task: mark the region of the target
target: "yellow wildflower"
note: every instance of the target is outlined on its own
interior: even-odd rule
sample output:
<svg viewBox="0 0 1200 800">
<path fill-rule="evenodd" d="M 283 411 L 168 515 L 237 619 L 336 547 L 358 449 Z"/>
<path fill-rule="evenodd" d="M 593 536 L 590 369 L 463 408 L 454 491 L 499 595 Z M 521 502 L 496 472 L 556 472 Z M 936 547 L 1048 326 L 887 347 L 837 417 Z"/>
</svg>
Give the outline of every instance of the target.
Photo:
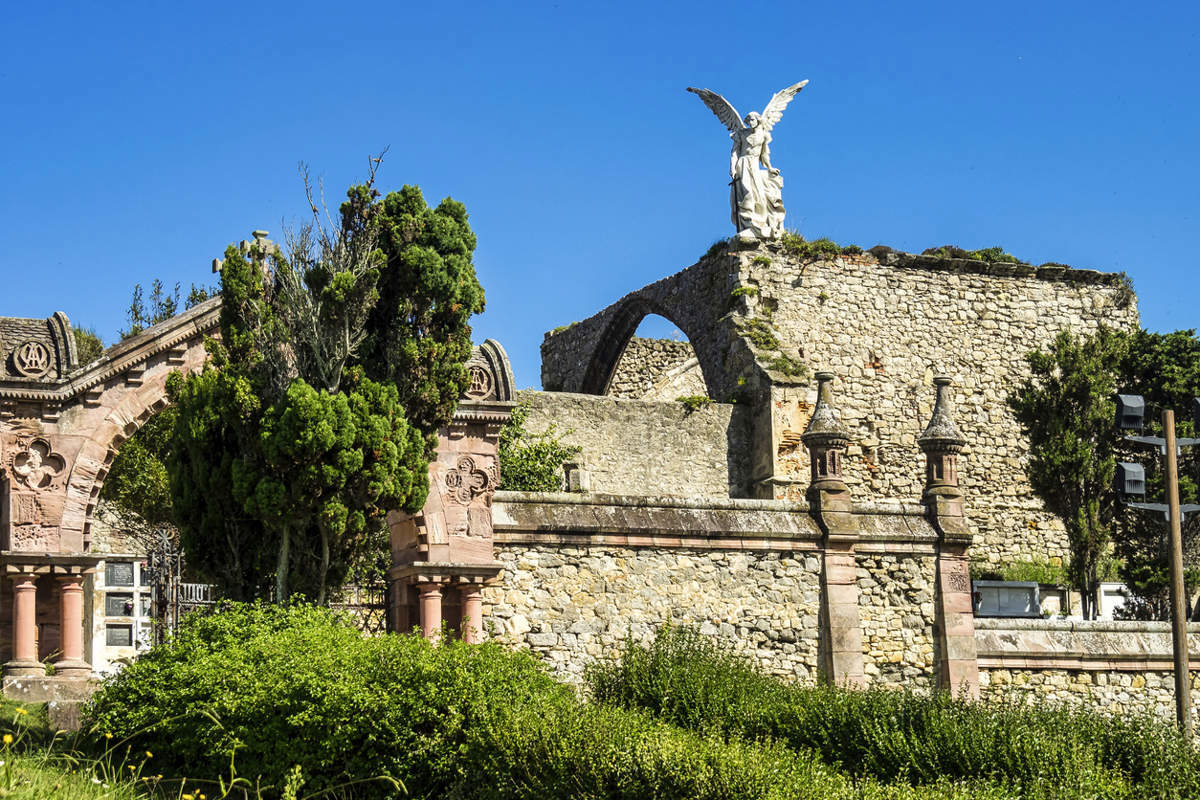
<svg viewBox="0 0 1200 800">
<path fill-rule="evenodd" d="M 110 732 L 106 732 L 104 735 L 106 739 L 110 739 L 113 738 L 113 734 Z"/>
<path fill-rule="evenodd" d="M 194 795 L 190 794 L 184 794 L 181 796 L 181 800 L 195 800 L 195 799 Z"/>
<path fill-rule="evenodd" d="M 150 751 L 149 750 L 145 751 L 146 758 L 152 758 L 154 754 Z"/>
<path fill-rule="evenodd" d="M 13 736 L 7 733 L 3 735 L 3 744 L 8 745 L 12 744 L 13 740 Z"/>
<path fill-rule="evenodd" d="M 16 713 L 20 715 L 24 715 L 28 713 L 26 709 L 24 708 L 16 708 Z"/>
</svg>

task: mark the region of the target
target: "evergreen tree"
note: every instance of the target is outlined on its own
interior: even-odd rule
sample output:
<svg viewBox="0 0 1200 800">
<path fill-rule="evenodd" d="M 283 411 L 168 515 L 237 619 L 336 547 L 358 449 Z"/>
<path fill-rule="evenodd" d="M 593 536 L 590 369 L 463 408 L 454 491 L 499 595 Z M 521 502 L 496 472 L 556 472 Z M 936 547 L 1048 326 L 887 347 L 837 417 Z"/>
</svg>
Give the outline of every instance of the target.
<svg viewBox="0 0 1200 800">
<path fill-rule="evenodd" d="M 260 576 L 274 574 L 271 593 L 279 601 L 299 591 L 322 602 L 369 546 L 379 547 L 388 509 L 419 510 L 428 492 L 427 469 L 438 427 L 448 422 L 467 379 L 463 364 L 471 352 L 469 317 L 483 308 L 483 297 L 470 259 L 475 243 L 462 205 L 447 199 L 431 211 L 413 186 L 379 199 L 372 182 L 349 189 L 338 229 L 326 232 L 309 194 L 315 222 L 288 235 L 288 253 L 228 248 L 221 274 L 221 341 L 208 344 L 213 361 L 201 375 L 172 382 L 172 396 L 179 408 L 170 467 L 172 495 L 188 561 L 233 597 L 263 596 L 268 590 Z M 225 563 L 236 549 L 237 563 Z"/>
<path fill-rule="evenodd" d="M 1147 434 L 1163 436 L 1160 413 L 1163 408 L 1176 410 L 1177 436 L 1192 437 L 1195 433 L 1189 410 L 1194 397 L 1200 396 L 1200 341 L 1192 329 L 1161 334 L 1140 330 L 1131 336 L 1128 354 L 1121 365 L 1119 383 L 1120 392 L 1143 395 L 1147 406 Z M 1132 596 L 1123 609 L 1123 615 L 1145 619 L 1168 619 L 1170 614 L 1169 595 L 1169 557 L 1167 549 L 1167 530 L 1161 515 L 1129 508 L 1123 504 L 1118 507 L 1114 537 L 1114 551 L 1119 560 L 1120 577 L 1130 590 Z M 1146 467 L 1148 499 L 1164 502 L 1165 480 L 1161 456 L 1149 449 L 1126 446 L 1120 460 L 1138 461 Z M 1179 459 L 1180 498 L 1182 503 L 1197 503 L 1197 486 L 1200 481 L 1200 458 L 1194 449 L 1184 449 Z M 1191 594 L 1200 580 L 1200 572 L 1196 571 L 1194 550 L 1199 523 L 1195 515 L 1183 522 L 1185 561 L 1192 565 L 1185 572 L 1185 583 Z"/>
<path fill-rule="evenodd" d="M 1102 327 L 1094 337 L 1078 339 L 1068 331 L 1061 331 L 1047 350 L 1028 354 L 1031 376 L 1009 399 L 1009 404 L 1029 439 L 1031 451 L 1027 472 L 1031 485 L 1050 511 L 1060 516 L 1066 528 L 1071 552 L 1068 575 L 1073 587 L 1082 593 L 1084 617 L 1094 616 L 1093 601 L 1099 586 L 1099 566 L 1109 547 L 1116 500 L 1112 486 L 1118 437 L 1114 425 L 1118 369 L 1127 352 L 1126 335 Z"/>
</svg>

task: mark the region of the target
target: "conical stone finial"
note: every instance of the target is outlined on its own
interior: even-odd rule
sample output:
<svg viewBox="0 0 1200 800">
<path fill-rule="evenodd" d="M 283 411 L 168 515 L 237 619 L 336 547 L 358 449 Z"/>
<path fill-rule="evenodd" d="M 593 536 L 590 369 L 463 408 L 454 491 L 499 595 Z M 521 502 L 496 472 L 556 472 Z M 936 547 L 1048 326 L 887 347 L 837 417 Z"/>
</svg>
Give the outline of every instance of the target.
<svg viewBox="0 0 1200 800">
<path fill-rule="evenodd" d="M 810 452 L 811 472 L 811 486 L 814 488 L 844 492 L 845 486 L 842 476 L 842 460 L 841 453 L 849 444 L 850 434 L 842 425 L 839 413 L 832 403 L 831 384 L 835 376 L 829 372 L 818 372 L 815 376 L 818 382 L 818 400 L 812 416 L 801 439 Z"/>
<path fill-rule="evenodd" d="M 836 375 L 830 372 L 819 372 L 814 375 L 818 383 L 818 399 L 812 416 L 801 438 L 808 448 L 817 445 L 845 447 L 849 443 L 850 433 L 843 427 L 838 410 L 833 406 L 831 385 Z"/>
<path fill-rule="evenodd" d="M 932 416 L 925 430 L 918 439 L 919 446 L 926 454 L 943 452 L 958 453 L 967 442 L 953 420 L 954 408 L 948 391 L 953 382 L 946 376 L 935 376 L 933 381 L 938 390 Z"/>
</svg>

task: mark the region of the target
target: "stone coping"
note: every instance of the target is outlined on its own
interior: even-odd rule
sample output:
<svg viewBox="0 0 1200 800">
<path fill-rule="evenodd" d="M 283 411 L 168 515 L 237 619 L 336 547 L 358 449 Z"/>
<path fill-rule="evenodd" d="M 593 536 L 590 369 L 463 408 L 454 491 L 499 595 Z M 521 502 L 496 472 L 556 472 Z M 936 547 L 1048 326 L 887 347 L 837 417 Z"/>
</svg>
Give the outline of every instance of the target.
<svg viewBox="0 0 1200 800">
<path fill-rule="evenodd" d="M 819 550 L 825 536 L 805 503 L 777 500 L 622 496 L 593 494 L 496 492 L 493 504 L 493 523 L 496 543 L 539 545 L 772 550 Z M 877 504 L 854 509 L 861 526 L 857 538 L 863 552 L 933 553 L 938 537 L 918 507 L 901 504 Z"/>
<path fill-rule="evenodd" d="M 1027 619 L 989 618 L 975 618 L 975 630 L 1045 631 L 1137 633 L 1163 633 L 1170 634 L 1172 627 L 1171 623 L 1166 621 L 1109 620 Z M 1188 634 L 1200 634 L 1200 622 L 1188 622 Z"/>
<path fill-rule="evenodd" d="M 643 495 L 623 495 L 577 492 L 526 492 L 499 490 L 493 495 L 496 503 L 523 503 L 620 506 L 642 508 L 682 508 L 698 510 L 712 509 L 809 513 L 810 507 L 806 501 L 742 498 L 687 497 Z M 925 517 L 925 507 L 919 503 L 883 500 L 871 502 L 856 502 L 852 504 L 852 513 L 867 515 L 889 515 Z"/>
<path fill-rule="evenodd" d="M 975 634 L 980 668 L 988 669 L 1106 671 L 1167 671 L 1173 669 L 1171 625 L 1166 622 L 1012 619 L 975 619 Z M 1193 668 L 1200 667 L 1200 624 L 1192 623 L 1189 627 L 1189 658 Z"/>
</svg>

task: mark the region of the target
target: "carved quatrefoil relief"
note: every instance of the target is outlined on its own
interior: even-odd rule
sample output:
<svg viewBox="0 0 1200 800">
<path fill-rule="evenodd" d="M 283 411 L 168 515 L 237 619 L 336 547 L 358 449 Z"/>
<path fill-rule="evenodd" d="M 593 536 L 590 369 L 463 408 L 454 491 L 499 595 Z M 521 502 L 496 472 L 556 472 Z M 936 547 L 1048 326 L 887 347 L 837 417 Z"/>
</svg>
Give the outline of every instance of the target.
<svg viewBox="0 0 1200 800">
<path fill-rule="evenodd" d="M 60 455 L 53 453 L 48 442 L 37 439 L 30 442 L 13 456 L 11 473 L 17 482 L 32 490 L 42 489 L 52 484 L 58 476 L 62 474 L 65 468 L 65 461 Z"/>
<path fill-rule="evenodd" d="M 18 345 L 12 353 L 12 360 L 14 368 L 20 375 L 31 378 L 43 377 L 50 368 L 52 361 L 51 353 L 43 343 L 33 340 L 28 340 Z"/>
<path fill-rule="evenodd" d="M 458 461 L 455 469 L 446 474 L 446 485 L 450 492 L 450 498 L 462 504 L 469 504 L 474 497 L 494 490 L 498 484 L 498 477 L 494 466 L 486 470 L 477 467 L 474 459 L 469 456 L 462 456 Z"/>
</svg>

